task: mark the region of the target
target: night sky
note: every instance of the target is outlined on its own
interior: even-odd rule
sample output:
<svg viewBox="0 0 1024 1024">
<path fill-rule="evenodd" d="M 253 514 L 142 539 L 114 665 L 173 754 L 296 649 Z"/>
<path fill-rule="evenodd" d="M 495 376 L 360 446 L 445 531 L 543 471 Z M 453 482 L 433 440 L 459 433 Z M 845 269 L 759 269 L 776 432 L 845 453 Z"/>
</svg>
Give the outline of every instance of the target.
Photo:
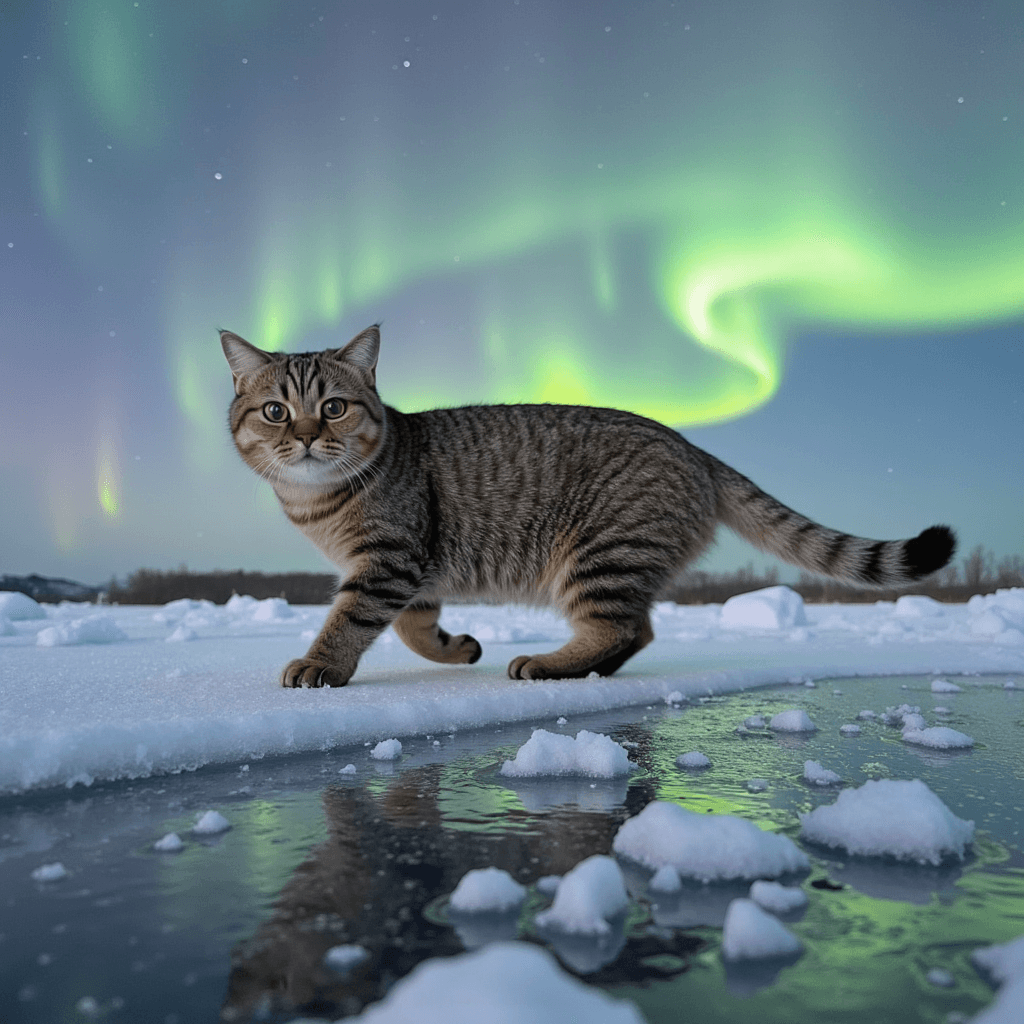
<svg viewBox="0 0 1024 1024">
<path fill-rule="evenodd" d="M 24 0 L 0 12 L 0 379 L 0 572 L 36 572 L 97 582 L 141 568 L 324 569 L 323 561 L 234 452 L 225 422 L 232 384 L 215 329 L 225 327 L 268 349 L 308 350 L 342 343 L 369 323 L 383 321 L 378 385 L 385 400 L 405 410 L 478 402 L 563 401 L 628 408 L 669 422 L 791 506 L 832 527 L 878 538 L 907 536 L 940 521 L 999 556 L 1024 552 L 1024 13 L 1019 1 L 817 0 L 358 2 L 295 3 L 289 0 Z M 726 532 L 705 568 L 730 569 L 757 555 Z"/>
</svg>

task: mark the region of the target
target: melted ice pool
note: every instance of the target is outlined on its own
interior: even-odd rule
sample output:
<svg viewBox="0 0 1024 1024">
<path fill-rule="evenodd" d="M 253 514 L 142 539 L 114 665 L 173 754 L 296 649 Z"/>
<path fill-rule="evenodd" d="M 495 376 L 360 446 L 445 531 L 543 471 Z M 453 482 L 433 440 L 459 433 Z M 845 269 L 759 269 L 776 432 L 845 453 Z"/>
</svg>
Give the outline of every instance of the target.
<svg viewBox="0 0 1024 1024">
<path fill-rule="evenodd" d="M 1024 930 L 1024 679 L 954 677 L 962 692 L 932 688 L 933 677 L 848 679 L 762 689 L 670 707 L 659 705 L 450 736 L 403 737 L 399 759 L 381 762 L 361 747 L 177 776 L 4 798 L 0 805 L 0 884 L 3 889 L 1 1019 L 8 1021 L 100 1020 L 164 1022 L 330 1020 L 360 1012 L 422 961 L 511 937 L 545 945 L 576 977 L 634 1002 L 648 1022 L 678 1021 L 680 1010 L 701 1021 L 818 1022 L 842 1009 L 843 1021 L 875 1023 L 966 1019 L 992 1000 L 992 990 L 968 960 L 975 947 L 1009 940 Z M 651 872 L 622 861 L 630 902 L 600 936 L 572 936 L 538 926 L 534 918 L 553 903 L 551 880 L 595 854 L 609 854 L 619 826 L 655 799 L 673 801 L 695 812 L 733 815 L 789 837 L 809 856 L 811 870 L 786 880 L 806 892 L 808 905 L 780 918 L 803 946 L 802 955 L 760 963 L 722 959 L 722 928 L 730 901 L 749 894 L 749 882 L 650 887 Z M 855 856 L 800 840 L 799 814 L 836 801 L 838 785 L 818 782 L 808 760 L 855 788 L 870 779 L 920 779 L 960 818 L 974 820 L 977 832 L 966 858 L 925 865 Z M 500 774 L 537 727 L 572 737 L 583 728 L 623 743 L 636 767 L 629 776 L 524 778 Z M 502 916 L 451 912 L 447 900 L 467 870 L 499 867 L 528 889 L 524 903 Z M 905 741 L 903 722 L 880 717 L 902 704 L 919 707 L 926 728 L 948 728 L 973 738 L 974 747 L 942 750 Z M 789 732 L 757 727 L 794 708 L 805 712 L 818 731 Z M 231 826 L 213 831 L 192 829 L 212 809 Z M 697 770 L 675 762 L 694 751 L 711 763 Z M 161 851 L 153 846 L 171 832 L 182 841 Z"/>
</svg>

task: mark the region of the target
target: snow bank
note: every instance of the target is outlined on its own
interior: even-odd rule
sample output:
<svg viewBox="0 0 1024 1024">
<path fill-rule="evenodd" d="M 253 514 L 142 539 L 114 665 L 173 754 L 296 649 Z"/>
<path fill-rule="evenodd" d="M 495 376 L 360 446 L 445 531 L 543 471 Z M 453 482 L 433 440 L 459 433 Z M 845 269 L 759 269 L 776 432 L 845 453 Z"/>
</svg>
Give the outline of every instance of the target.
<svg viewBox="0 0 1024 1024">
<path fill-rule="evenodd" d="M 822 806 L 800 816 L 802 838 L 828 846 L 842 848 L 855 855 L 870 856 L 892 856 L 899 859 L 939 865 L 946 856 L 953 855 L 963 859 L 966 846 L 974 839 L 974 823 L 956 817 L 936 795 L 920 780 L 907 781 L 882 779 L 870 780 L 860 787 L 843 791 L 834 804 Z"/>
<path fill-rule="evenodd" d="M 32 598 L 22 593 L 14 591 L 1 591 L 0 596 L 0 618 L 5 618 L 12 621 L 46 619 L 46 610 Z"/>
<path fill-rule="evenodd" d="M 475 913 L 486 912 L 503 913 L 520 905 L 525 899 L 527 890 L 513 879 L 509 872 L 493 867 L 471 870 L 462 877 L 450 898 L 449 907 L 456 912 Z"/>
<path fill-rule="evenodd" d="M 508 777 L 521 777 L 575 775 L 599 778 L 612 778 L 629 774 L 631 767 L 626 750 L 606 735 L 580 729 L 575 738 L 536 728 L 529 740 L 519 748 L 513 761 L 505 760 L 499 774 Z"/>
<path fill-rule="evenodd" d="M 728 629 L 759 630 L 782 630 L 808 624 L 802 597 L 787 586 L 776 586 L 729 598 L 722 607 L 720 618 L 721 626 Z"/>
<path fill-rule="evenodd" d="M 695 813 L 670 802 L 654 801 L 620 827 L 613 841 L 613 851 L 654 871 L 669 863 L 682 876 L 706 882 L 779 876 L 788 872 L 806 871 L 810 865 L 807 857 L 785 836 L 763 831 L 748 821 L 731 816 Z"/>
<path fill-rule="evenodd" d="M 608 921 L 626 912 L 628 899 L 621 870 L 615 860 L 603 855 L 594 855 L 579 863 L 560 880 L 552 907 L 536 915 L 535 922 L 538 927 L 578 935 L 605 935 L 611 930 Z"/>
<path fill-rule="evenodd" d="M 817 727 L 810 718 L 805 710 L 795 708 L 775 714 L 769 722 L 769 727 L 772 731 L 802 733 L 817 731 Z"/>
<path fill-rule="evenodd" d="M 958 749 L 966 749 L 974 747 L 974 741 L 970 736 L 948 727 L 932 727 L 928 728 L 905 728 L 902 733 L 903 741 L 910 744 L 945 750 Z"/>
<path fill-rule="evenodd" d="M 729 905 L 725 920 L 722 943 L 723 956 L 729 960 L 770 958 L 793 955 L 802 948 L 800 941 L 778 919 L 767 913 L 751 899 L 735 899 Z"/>
<path fill-rule="evenodd" d="M 565 1024 L 570 1021 L 585 1021 L 589 1024 L 645 1024 L 643 1017 L 631 1003 L 615 1000 L 600 990 L 583 984 L 560 969 L 553 955 L 535 946 L 521 943 L 495 943 L 475 952 L 425 961 L 392 988 L 382 1002 L 371 1006 L 353 1020 L 366 1024 L 514 1024 Z"/>
<path fill-rule="evenodd" d="M 804 907 L 808 901 L 806 894 L 801 888 L 784 886 L 777 882 L 760 880 L 753 883 L 748 897 L 765 910 L 777 914 L 789 913 Z"/>
<path fill-rule="evenodd" d="M 128 640 L 128 635 L 118 627 L 110 615 L 101 613 L 41 629 L 37 635 L 36 642 L 39 647 L 50 647 L 89 644 L 104 644 Z"/>
</svg>

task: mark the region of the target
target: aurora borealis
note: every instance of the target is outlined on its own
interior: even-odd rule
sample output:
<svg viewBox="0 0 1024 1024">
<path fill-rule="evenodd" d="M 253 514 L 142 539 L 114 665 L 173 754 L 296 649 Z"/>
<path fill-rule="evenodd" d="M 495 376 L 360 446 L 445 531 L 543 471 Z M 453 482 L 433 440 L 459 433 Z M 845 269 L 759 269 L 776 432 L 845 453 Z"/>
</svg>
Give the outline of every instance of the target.
<svg viewBox="0 0 1024 1024">
<path fill-rule="evenodd" d="M 934 521 L 952 521 L 967 548 L 981 542 L 1000 555 L 1024 552 L 1024 416 L 1016 398 L 1024 375 L 1024 13 L 1009 1 L 947 8 L 926 2 L 543 3 L 322 2 L 311 7 L 257 0 L 66 0 L 26 3 L 4 17 L 3 295 L 4 465 L 14 497 L 0 513 L 0 570 L 100 579 L 145 565 L 284 569 L 320 565 L 233 456 L 223 421 L 231 387 L 214 328 L 226 327 L 267 348 L 308 349 L 342 342 L 371 321 L 384 321 L 379 382 L 384 399 L 404 409 L 482 401 L 565 401 L 626 407 L 676 425 L 786 502 L 836 527 L 877 536 L 905 536 Z M 720 559 L 747 561 L 749 550 L 724 546 Z"/>
</svg>

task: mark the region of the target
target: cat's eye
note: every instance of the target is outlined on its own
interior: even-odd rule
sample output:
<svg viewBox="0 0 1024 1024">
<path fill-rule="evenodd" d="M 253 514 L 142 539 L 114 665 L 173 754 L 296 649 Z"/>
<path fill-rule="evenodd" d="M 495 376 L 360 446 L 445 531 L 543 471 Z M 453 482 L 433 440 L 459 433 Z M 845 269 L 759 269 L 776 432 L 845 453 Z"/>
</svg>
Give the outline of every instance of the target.
<svg viewBox="0 0 1024 1024">
<path fill-rule="evenodd" d="M 347 407 L 346 403 L 342 399 L 333 398 L 324 402 L 322 408 L 322 413 L 325 418 L 330 419 L 337 419 L 344 415 Z"/>
<path fill-rule="evenodd" d="M 267 420 L 274 423 L 282 423 L 288 419 L 288 410 L 284 405 L 278 402 L 267 402 L 263 408 L 263 413 Z"/>
</svg>

